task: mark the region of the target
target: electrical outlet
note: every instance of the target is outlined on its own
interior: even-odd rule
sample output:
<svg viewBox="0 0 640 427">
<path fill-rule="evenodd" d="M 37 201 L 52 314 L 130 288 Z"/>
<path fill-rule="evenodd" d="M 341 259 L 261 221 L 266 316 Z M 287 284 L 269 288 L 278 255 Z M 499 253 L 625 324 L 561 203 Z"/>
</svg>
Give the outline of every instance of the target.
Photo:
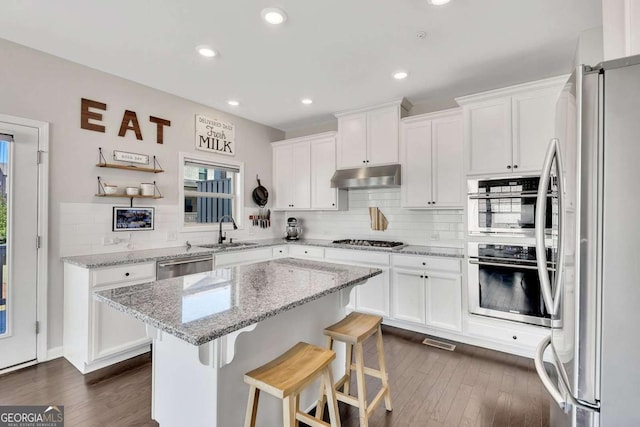
<svg viewBox="0 0 640 427">
<path fill-rule="evenodd" d="M 177 239 L 177 231 L 172 231 L 167 233 L 167 241 L 176 241 Z"/>
</svg>

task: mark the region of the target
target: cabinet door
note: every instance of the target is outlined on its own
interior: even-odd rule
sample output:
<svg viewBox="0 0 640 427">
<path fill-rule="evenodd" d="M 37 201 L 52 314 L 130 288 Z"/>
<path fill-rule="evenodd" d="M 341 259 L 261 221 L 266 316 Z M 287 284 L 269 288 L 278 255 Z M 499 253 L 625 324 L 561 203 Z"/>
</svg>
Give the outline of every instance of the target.
<svg viewBox="0 0 640 427">
<path fill-rule="evenodd" d="M 399 123 L 400 115 L 398 106 L 395 106 L 373 111 L 367 113 L 367 165 L 371 166 L 385 164 L 396 164 L 399 160 Z"/>
<path fill-rule="evenodd" d="M 512 171 L 512 145 L 511 122 L 511 97 L 488 101 L 468 105 L 464 107 L 465 139 L 468 145 L 469 167 L 468 174 L 499 173 L 508 173 Z"/>
<path fill-rule="evenodd" d="M 555 136 L 555 120 L 556 102 L 560 91 L 552 89 L 545 89 L 525 93 L 512 97 L 513 145 L 514 152 L 513 159 L 513 172 L 540 172 L 550 139 Z"/>
<path fill-rule="evenodd" d="M 461 279 L 459 275 L 452 275 L 427 272 L 426 293 L 427 317 L 426 322 L 428 326 L 457 331 L 461 331 L 462 312 L 461 289 Z"/>
<path fill-rule="evenodd" d="M 427 121 L 416 123 L 402 124 L 401 152 L 401 156 L 403 180 L 401 188 L 402 202 L 402 207 L 413 208 L 427 207 L 432 198 L 432 187 L 431 183 L 432 175 L 431 171 L 432 159 L 431 145 L 432 131 L 432 123 L 428 119 Z"/>
<path fill-rule="evenodd" d="M 397 320 L 407 321 L 424 325 L 426 320 L 425 291 L 425 284 L 424 273 L 417 271 L 395 269 L 393 280 L 393 318 Z"/>
<path fill-rule="evenodd" d="M 336 169 L 336 146 L 335 139 L 333 137 L 312 141 L 311 144 L 311 209 L 337 209 L 337 189 L 331 187 L 331 179 Z"/>
<path fill-rule="evenodd" d="M 292 162 L 293 174 L 291 186 L 292 190 L 292 208 L 297 209 L 309 209 L 311 205 L 311 177 L 310 142 L 294 143 L 292 149 Z"/>
<path fill-rule="evenodd" d="M 344 169 L 360 167 L 366 165 L 367 123 L 367 117 L 365 113 L 361 113 L 338 118 L 337 165 L 338 169 Z"/>
<path fill-rule="evenodd" d="M 370 278 L 365 284 L 356 286 L 356 310 L 358 311 L 385 316 L 389 315 L 389 267 L 377 267 L 383 270 L 382 274 Z"/>
<path fill-rule="evenodd" d="M 432 207 L 445 207 L 462 208 L 464 200 L 463 191 L 464 174 L 463 169 L 463 137 L 462 116 L 449 118 L 437 119 L 432 122 L 432 145 L 433 165 L 432 170 L 433 190 Z"/>
<path fill-rule="evenodd" d="M 150 340 L 146 335 L 146 328 L 143 322 L 106 305 L 107 304 L 92 299 L 91 357 L 89 362 L 125 351 L 130 350 L 136 347 L 148 344 Z"/>
<path fill-rule="evenodd" d="M 292 146 L 288 145 L 282 145 L 273 148 L 273 185 L 274 209 L 288 209 L 292 203 L 291 184 L 293 175 L 292 154 Z"/>
</svg>

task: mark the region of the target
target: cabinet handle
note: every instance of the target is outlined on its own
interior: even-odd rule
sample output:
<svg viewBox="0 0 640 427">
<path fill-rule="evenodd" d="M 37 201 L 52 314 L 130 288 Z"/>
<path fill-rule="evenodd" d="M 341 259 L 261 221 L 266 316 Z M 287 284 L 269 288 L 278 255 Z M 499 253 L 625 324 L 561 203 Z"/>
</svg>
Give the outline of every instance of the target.
<svg viewBox="0 0 640 427">
<path fill-rule="evenodd" d="M 304 253 L 307 254 L 309 252 L 305 250 Z"/>
<path fill-rule="evenodd" d="M 427 204 L 430 205 L 431 205 L 432 202 L 428 201 Z"/>
<path fill-rule="evenodd" d="M 366 163 L 369 163 L 369 160 L 366 160 Z"/>
<path fill-rule="evenodd" d="M 432 204 L 436 204 L 436 201 L 432 201 Z"/>
<path fill-rule="evenodd" d="M 420 275 L 420 278 L 424 278 L 424 276 L 422 275 Z"/>
<path fill-rule="evenodd" d="M 422 265 L 425 266 L 426 266 L 426 262 L 422 262 Z"/>
<path fill-rule="evenodd" d="M 336 204 L 334 203 L 332 203 L 332 206 L 336 206 Z"/>
<path fill-rule="evenodd" d="M 512 167 L 513 166 L 509 165 L 508 164 L 507 169 L 511 169 Z"/>
<path fill-rule="evenodd" d="M 128 272 L 126 273 L 125 274 L 126 277 L 130 276 L 130 273 Z"/>
<path fill-rule="evenodd" d="M 516 165 L 513 166 L 514 169 L 517 169 L 518 167 L 517 163 Z"/>
<path fill-rule="evenodd" d="M 363 164 L 366 163 L 365 159 L 364 161 L 363 159 Z"/>
<path fill-rule="evenodd" d="M 517 336 L 515 334 L 512 338 L 515 340 L 517 340 Z"/>
</svg>

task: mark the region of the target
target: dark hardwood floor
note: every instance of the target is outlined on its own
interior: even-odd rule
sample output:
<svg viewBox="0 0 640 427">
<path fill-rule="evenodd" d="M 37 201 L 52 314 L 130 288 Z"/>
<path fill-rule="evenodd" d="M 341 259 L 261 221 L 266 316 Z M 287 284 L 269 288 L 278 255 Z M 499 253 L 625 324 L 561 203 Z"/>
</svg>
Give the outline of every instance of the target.
<svg viewBox="0 0 640 427">
<path fill-rule="evenodd" d="M 452 352 L 425 346 L 421 342 L 425 336 L 397 329 L 384 327 L 384 338 L 394 410 L 387 414 L 382 403 L 375 411 L 370 422 L 371 427 L 474 426 L 549 426 L 549 401 L 535 372 L 533 361 L 515 356 L 461 344 Z M 17 404 L 64 404 L 66 426 L 158 426 L 150 417 L 151 385 L 151 366 L 148 362 L 107 378 L 89 381 L 64 359 L 59 359 L 0 376 L 0 405 Z M 340 404 L 342 427 L 355 427 L 359 425 L 357 409 Z M 367 366 L 377 367 L 374 339 L 365 344 Z M 378 379 L 367 377 L 367 392 L 370 400 L 375 395 L 380 384 Z"/>
</svg>

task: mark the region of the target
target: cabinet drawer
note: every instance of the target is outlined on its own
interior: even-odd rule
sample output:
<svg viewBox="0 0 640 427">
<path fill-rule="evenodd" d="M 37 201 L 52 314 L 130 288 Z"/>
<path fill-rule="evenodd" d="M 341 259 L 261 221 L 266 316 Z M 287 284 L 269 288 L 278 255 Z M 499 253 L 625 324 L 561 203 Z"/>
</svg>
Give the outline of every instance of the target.
<svg viewBox="0 0 640 427">
<path fill-rule="evenodd" d="M 499 341 L 509 345 L 522 346 L 531 348 L 535 348 L 545 336 L 545 330 L 539 332 L 532 330 L 528 331 L 523 329 L 529 329 L 534 327 L 528 328 L 524 325 L 511 328 L 506 326 L 492 325 L 484 322 L 476 321 L 469 319 L 467 326 L 467 333 L 479 337 L 495 341 Z"/>
<path fill-rule="evenodd" d="M 287 257 L 289 254 L 289 250 L 288 246 L 278 246 L 272 248 L 272 257 L 274 258 L 278 258 Z"/>
<path fill-rule="evenodd" d="M 401 255 L 392 255 L 393 265 L 398 267 L 413 268 L 424 270 L 437 270 L 458 273 L 460 272 L 460 260 L 456 259 L 451 259 L 423 256 Z"/>
<path fill-rule="evenodd" d="M 94 287 L 105 286 L 122 283 L 124 285 L 139 281 L 146 280 L 151 281 L 155 280 L 156 266 L 156 262 L 149 262 L 151 263 L 133 264 L 123 266 L 100 269 L 92 271 Z"/>
<path fill-rule="evenodd" d="M 324 258 L 324 248 L 298 245 L 291 245 L 289 248 L 289 256 L 293 257 L 302 258 L 313 258 L 320 259 Z"/>
<path fill-rule="evenodd" d="M 215 268 L 219 268 L 232 265 L 238 265 L 267 260 L 272 257 L 272 253 L 271 248 L 260 248 L 262 249 L 248 250 L 242 250 L 233 252 L 226 254 L 215 255 Z"/>
<path fill-rule="evenodd" d="M 389 266 L 389 253 L 384 253 L 371 251 L 355 250 L 329 249 L 325 249 L 325 259 L 329 261 L 346 262 L 350 262 L 362 264 L 372 264 Z"/>
</svg>

